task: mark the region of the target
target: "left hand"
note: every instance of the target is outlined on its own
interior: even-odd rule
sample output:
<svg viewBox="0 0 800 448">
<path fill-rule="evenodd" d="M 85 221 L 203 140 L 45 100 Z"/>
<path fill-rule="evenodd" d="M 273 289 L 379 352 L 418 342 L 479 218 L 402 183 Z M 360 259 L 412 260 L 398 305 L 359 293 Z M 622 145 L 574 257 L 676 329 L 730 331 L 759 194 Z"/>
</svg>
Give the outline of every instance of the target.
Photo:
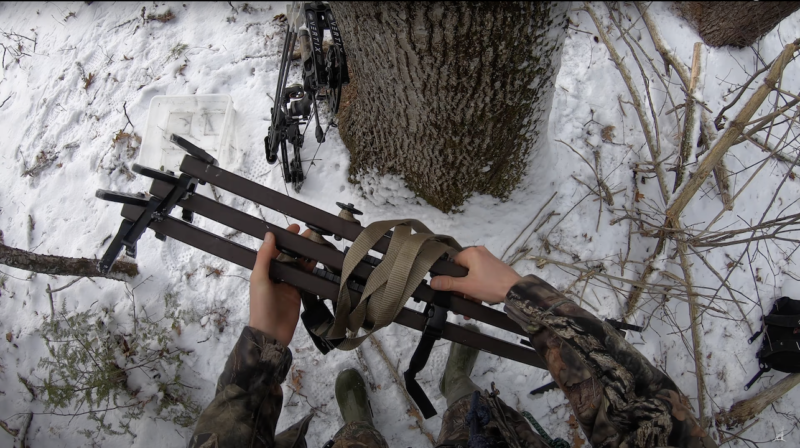
<svg viewBox="0 0 800 448">
<path fill-rule="evenodd" d="M 275 235 L 268 231 L 258 252 L 256 262 L 250 277 L 250 315 L 249 326 L 261 331 L 274 338 L 283 345 L 288 347 L 291 341 L 299 319 L 301 301 L 300 294 L 296 287 L 285 283 L 274 283 L 269 277 L 270 262 L 280 254 L 276 247 Z M 292 224 L 286 229 L 291 232 L 297 234 L 301 228 L 296 224 Z M 301 263 L 308 272 L 316 265 L 315 261 Z M 307 230 L 301 235 L 307 238 L 310 234 L 311 230 Z"/>
</svg>

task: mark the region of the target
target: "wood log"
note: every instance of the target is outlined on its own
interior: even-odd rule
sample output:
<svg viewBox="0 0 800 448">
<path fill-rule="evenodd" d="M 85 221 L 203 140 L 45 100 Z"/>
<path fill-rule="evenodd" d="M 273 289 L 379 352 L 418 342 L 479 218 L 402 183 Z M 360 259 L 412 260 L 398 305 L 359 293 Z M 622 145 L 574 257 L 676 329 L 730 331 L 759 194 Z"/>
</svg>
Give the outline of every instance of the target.
<svg viewBox="0 0 800 448">
<path fill-rule="evenodd" d="M 42 274 L 87 277 L 103 277 L 118 280 L 120 276 L 133 277 L 138 276 L 138 268 L 135 263 L 120 261 L 116 262 L 108 275 L 103 274 L 97 269 L 98 260 L 85 258 L 75 258 L 51 255 L 38 254 L 0 244 L 0 264 L 6 265 L 15 268 Z"/>
<path fill-rule="evenodd" d="M 714 416 L 718 425 L 726 425 L 728 428 L 740 425 L 753 418 L 761 412 L 768 406 L 780 398 L 800 383 L 800 373 L 795 373 L 787 376 L 774 385 L 760 392 L 751 398 L 737 402 L 727 411 L 721 411 Z"/>
</svg>

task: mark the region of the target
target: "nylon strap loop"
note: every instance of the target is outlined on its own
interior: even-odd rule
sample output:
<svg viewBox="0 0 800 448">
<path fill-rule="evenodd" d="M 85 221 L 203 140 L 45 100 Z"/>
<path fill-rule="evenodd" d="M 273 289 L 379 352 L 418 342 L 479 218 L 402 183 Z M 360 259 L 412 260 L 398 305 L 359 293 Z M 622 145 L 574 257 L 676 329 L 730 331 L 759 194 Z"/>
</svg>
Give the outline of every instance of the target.
<svg viewBox="0 0 800 448">
<path fill-rule="evenodd" d="M 434 263 L 445 253 L 454 254 L 462 249 L 455 240 L 448 236 L 434 234 L 421 222 L 411 219 L 399 219 L 375 222 L 363 230 L 352 244 L 344 259 L 339 293 L 333 325 L 324 333 L 327 339 L 344 339 L 337 348 L 343 350 L 351 350 L 359 346 L 372 333 L 390 324 L 401 310 Z M 369 251 L 390 229 L 394 229 L 388 250 L 381 262 L 368 278 L 359 302 L 353 307 L 350 292 L 347 286 L 347 281 L 353 270 Z M 359 337 L 355 335 L 363 327 L 367 332 Z"/>
</svg>

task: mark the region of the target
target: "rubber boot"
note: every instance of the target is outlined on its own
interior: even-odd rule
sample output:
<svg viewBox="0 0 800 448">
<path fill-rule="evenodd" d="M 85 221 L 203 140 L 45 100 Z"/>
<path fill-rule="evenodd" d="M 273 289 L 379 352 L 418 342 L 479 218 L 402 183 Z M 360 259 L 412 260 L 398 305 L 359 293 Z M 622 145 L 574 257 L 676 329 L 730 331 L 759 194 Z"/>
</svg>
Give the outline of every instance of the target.
<svg viewBox="0 0 800 448">
<path fill-rule="evenodd" d="M 367 423 L 373 427 L 373 422 L 365 382 L 357 370 L 353 369 L 348 369 L 341 372 L 337 377 L 335 387 L 335 395 L 343 420 L 344 418 L 345 424 L 358 421 Z"/>
<path fill-rule="evenodd" d="M 440 391 L 447 401 L 447 406 L 449 407 L 461 398 L 470 394 L 475 391 L 480 389 L 470 378 L 473 369 L 479 352 L 479 350 L 452 342 L 445 370 L 440 381 Z M 480 334 L 480 330 L 475 324 L 467 324 L 465 327 Z"/>
</svg>

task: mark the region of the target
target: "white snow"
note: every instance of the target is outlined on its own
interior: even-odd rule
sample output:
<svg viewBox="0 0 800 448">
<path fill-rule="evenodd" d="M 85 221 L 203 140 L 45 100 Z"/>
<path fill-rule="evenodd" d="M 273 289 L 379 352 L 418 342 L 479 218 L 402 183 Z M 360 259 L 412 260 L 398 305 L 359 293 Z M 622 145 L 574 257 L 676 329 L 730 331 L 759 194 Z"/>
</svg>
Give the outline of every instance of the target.
<svg viewBox="0 0 800 448">
<path fill-rule="evenodd" d="M 535 224 L 556 212 L 526 243 L 535 255 L 587 268 L 601 265 L 607 274 L 637 280 L 657 240 L 637 233 L 630 240 L 630 261 L 622 273 L 618 263 L 628 244 L 628 221 L 612 222 L 623 210 L 650 204 L 663 210 L 655 179 L 631 172 L 635 163 L 649 160 L 644 138 L 622 79 L 586 12 L 571 11 L 571 29 L 565 42 L 545 146 L 532 157 L 523 182 L 506 203 L 487 196 L 473 196 L 458 213 L 446 215 L 414 196 L 399 177 L 360 176 L 361 187 L 348 183 L 349 154 L 333 127 L 319 150 L 311 137 L 302 152 L 304 160 L 317 157 L 300 194 L 286 188 L 278 167 L 266 165 L 263 149 L 283 38 L 274 16 L 285 11 L 285 3 L 233 3 L 48 3 L 0 3 L 0 42 L 24 53 L 17 62 L 7 50 L 0 80 L 0 227 L 7 245 L 41 253 L 78 257 L 99 257 L 120 223 L 120 206 L 95 199 L 94 190 L 147 191 L 149 180 L 125 171 L 136 158 L 112 138 L 128 124 L 123 105 L 137 134 L 144 131 L 150 99 L 156 95 L 228 93 L 234 99 L 240 164 L 224 167 L 324 210 L 338 213 L 335 201 L 350 202 L 365 213 L 361 222 L 407 217 L 419 219 L 436 232 L 453 235 L 462 245 L 486 245 L 495 255 L 503 252 L 554 192 L 558 192 Z M 176 294 L 181 307 L 203 316 L 195 323 L 187 323 L 174 343 L 193 351 L 181 375 L 201 404 L 208 404 L 225 360 L 248 317 L 248 271 L 170 240 L 162 244 L 149 231 L 138 244 L 140 276 L 130 282 L 137 312 L 163 313 L 164 293 Z M 0 419 L 17 429 L 26 413 L 44 411 L 17 379 L 18 374 L 34 380 L 45 376 L 37 361 L 47 353 L 38 331 L 51 311 L 46 286 L 59 287 L 72 281 L 0 266 L 6 284 L 0 292 L 0 331 L 12 334 L 12 342 L 0 342 Z M 785 373 L 769 372 L 747 393 L 742 387 L 758 369 L 755 355 L 759 344 L 745 344 L 751 333 L 724 289 L 712 305 L 728 314 L 705 312 L 702 321 L 709 413 L 724 409 L 782 379 Z M 284 408 L 277 429 L 285 428 L 313 409 L 317 412 L 308 435 L 309 446 L 322 446 L 342 424 L 332 391 L 337 371 L 360 366 L 353 352 L 334 352 L 322 357 L 299 325 L 292 343 L 295 371 L 303 371 L 301 397 L 284 384 Z M 628 339 L 676 382 L 697 406 L 687 304 L 675 299 L 662 304 L 644 299 L 634 321 L 648 329 Z M 752 248 L 728 279 L 754 330 L 775 298 L 786 295 L 800 299 L 798 268 L 785 251 L 790 245 L 768 242 Z M 487 388 L 494 381 L 509 405 L 531 412 L 553 436 L 571 440 L 568 403 L 557 390 L 529 400 L 527 392 L 550 381 L 548 373 L 482 353 L 472 375 L 477 384 Z M 406 402 L 374 346 L 365 342 L 362 351 L 378 390 L 371 392 L 375 423 L 392 446 L 430 446 L 406 411 Z M 715 113 L 733 98 L 729 89 L 762 65 L 752 49 L 705 48 L 702 90 L 697 96 Z M 576 271 L 525 260 L 513 265 L 521 274 L 536 273 L 560 289 L 568 289 L 602 317 L 621 317 L 623 300 L 600 281 L 576 282 Z M 787 165 L 770 161 L 713 229 L 736 228 L 757 223 L 785 174 Z M 800 390 L 794 390 L 770 407 L 741 436 L 770 447 L 800 442 L 795 409 L 800 405 Z M 133 305 L 122 282 L 84 279 L 54 296 L 57 308 L 64 302 L 69 312 L 105 306 L 124 316 Z M 98 436 L 101 446 L 177 446 L 186 444 L 192 430 L 145 416 L 130 427 L 135 436 Z M 33 446 L 81 446 L 88 443 L 76 430 L 95 427 L 84 417 L 34 415 L 26 441 Z M 665 4 L 655 2 L 649 8 L 667 45 L 688 65 L 698 35 Z M 437 388 L 449 345 L 441 341 L 418 379 L 440 414 L 425 422 L 425 429 L 437 436 L 446 405 Z M 732 148 L 726 157 L 733 193 L 743 186 L 766 155 L 748 142 Z M 684 225 L 704 229 L 723 207 L 710 180 L 681 216 Z M 376 335 L 401 373 L 417 342 L 417 333 L 393 324 Z M 800 13 L 795 13 L 760 41 L 756 49 L 767 63 L 800 34 Z M 591 162 L 599 152 L 599 170 L 614 195 L 614 208 L 603 205 L 598 227 L 598 200 L 571 175 L 593 186 L 594 176 L 581 159 L 556 139 L 568 143 Z M 798 212 L 799 180 L 787 180 L 766 220 Z M 222 202 L 281 225 L 294 220 L 219 191 Z M 698 291 L 712 296 L 721 284 L 699 258 L 692 257 L 694 279 Z M 707 252 L 706 260 L 724 276 L 745 247 L 740 245 Z M 661 117 L 661 142 L 666 156 L 678 147 L 674 116 Z M 782 89 L 798 93 L 800 74 L 796 62 L 783 74 Z M 177 16 L 167 23 L 141 21 L 143 6 L 148 13 L 170 10 Z M 640 20 L 631 32 L 660 65 Z M 35 176 L 22 176 L 40 156 L 54 161 Z M 656 266 L 682 278 L 680 267 L 665 255 Z M 665 100 L 662 85 L 651 77 L 652 98 L 659 108 Z M 230 230 L 198 218 L 196 224 L 218 234 Z M 482 325 L 483 332 L 514 341 L 510 334 Z M 256 248 L 259 241 L 239 234 L 234 241 Z M 602 141 L 601 130 L 614 125 L 613 142 Z M 629 49 L 613 35 L 618 52 L 630 59 Z M 13 446 L 13 437 L 0 431 L 0 446 Z M 667 285 L 672 280 L 657 272 L 652 281 Z M 533 226 L 508 250 L 511 254 L 532 231 Z M 733 118 L 745 101 L 741 101 L 725 115 Z M 633 78 L 643 92 L 641 77 L 633 65 Z M 683 97 L 676 84 L 671 90 L 679 103 Z M 84 78 L 91 73 L 95 78 L 86 90 Z M 769 112 L 766 102 L 756 116 Z M 643 197 L 634 202 L 635 186 Z M 216 267 L 223 275 L 206 275 Z M 227 320 L 220 333 L 218 321 Z"/>
</svg>

